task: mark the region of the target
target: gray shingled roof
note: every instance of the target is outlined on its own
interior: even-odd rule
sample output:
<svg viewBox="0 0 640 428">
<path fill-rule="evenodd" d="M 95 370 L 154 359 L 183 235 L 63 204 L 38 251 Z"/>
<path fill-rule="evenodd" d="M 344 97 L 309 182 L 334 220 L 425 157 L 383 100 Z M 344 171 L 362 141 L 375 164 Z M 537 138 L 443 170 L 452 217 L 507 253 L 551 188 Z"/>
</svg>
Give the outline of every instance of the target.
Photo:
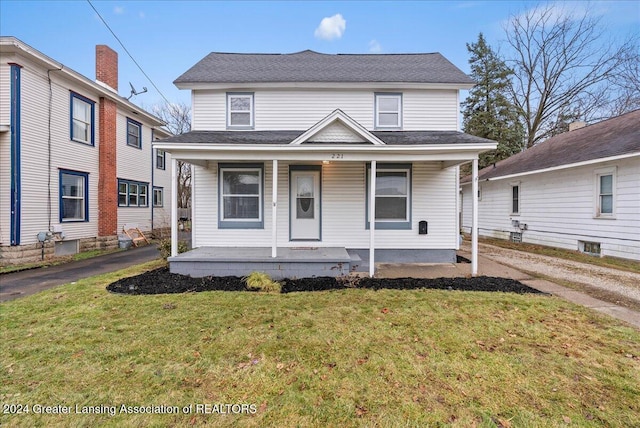
<svg viewBox="0 0 640 428">
<path fill-rule="evenodd" d="M 324 54 L 308 50 L 290 54 L 263 54 L 211 53 L 204 58 L 175 80 L 173 84 L 214 83 L 325 82 L 399 82 L 434 83 L 473 84 L 473 80 L 445 58 L 439 53 L 403 54 Z"/>
<path fill-rule="evenodd" d="M 286 131 L 193 131 L 180 135 L 168 138 L 161 141 L 163 143 L 204 144 L 276 144 L 285 145 L 290 143 L 305 131 Z M 494 141 L 455 131 L 389 131 L 375 132 L 373 134 L 388 145 L 434 145 L 438 144 L 489 143 L 495 143 Z"/>
<path fill-rule="evenodd" d="M 481 170 L 478 175 L 481 180 L 534 171 L 570 164 L 633 153 L 640 153 L 640 109 L 632 112 L 572 131 L 561 134 L 551 138 L 509 158 Z M 466 176 L 463 182 L 468 181 Z"/>
</svg>

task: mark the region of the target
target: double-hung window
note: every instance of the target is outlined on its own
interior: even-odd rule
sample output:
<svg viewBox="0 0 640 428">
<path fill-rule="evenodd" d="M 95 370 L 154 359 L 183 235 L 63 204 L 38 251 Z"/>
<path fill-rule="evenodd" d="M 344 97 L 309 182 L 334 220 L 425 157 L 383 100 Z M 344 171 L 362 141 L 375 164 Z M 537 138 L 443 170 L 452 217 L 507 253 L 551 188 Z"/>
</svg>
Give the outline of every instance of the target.
<svg viewBox="0 0 640 428">
<path fill-rule="evenodd" d="M 254 93 L 227 93 L 227 128 L 250 129 L 254 127 Z"/>
<path fill-rule="evenodd" d="M 375 93 L 375 129 L 402 129 L 402 94 L 382 93 Z"/>
<path fill-rule="evenodd" d="M 142 124 L 129 118 L 127 118 L 127 145 L 137 148 L 141 148 L 142 140 Z"/>
<path fill-rule="evenodd" d="M 163 207 L 163 188 L 161 187 L 154 187 L 153 190 L 153 206 L 156 207 Z"/>
<path fill-rule="evenodd" d="M 219 192 L 220 196 L 219 203 L 219 228 L 263 228 L 263 164 L 220 164 L 219 169 Z"/>
<path fill-rule="evenodd" d="M 95 139 L 94 123 L 95 115 L 95 103 L 89 99 L 75 93 L 71 92 L 70 97 L 71 122 L 70 131 L 70 138 L 74 141 L 90 145 L 94 145 Z"/>
<path fill-rule="evenodd" d="M 118 205 L 121 207 L 148 207 L 148 183 L 127 180 L 119 179 L 118 182 Z"/>
<path fill-rule="evenodd" d="M 411 164 L 379 164 L 376 169 L 375 212 L 376 229 L 411 229 Z M 370 228 L 369 217 L 369 188 L 371 177 L 371 173 L 370 166 L 368 166 L 367 173 L 367 228 Z"/>
<path fill-rule="evenodd" d="M 60 190 L 60 212 L 59 216 L 60 222 L 79 222 L 88 221 L 88 173 L 65 170 L 59 170 Z"/>
<path fill-rule="evenodd" d="M 595 217 L 600 218 L 614 218 L 615 214 L 615 206 L 616 168 L 614 167 L 596 170 L 596 204 Z"/>
<path fill-rule="evenodd" d="M 512 215 L 516 215 L 520 213 L 520 185 L 518 184 L 512 184 L 511 189 L 511 213 Z"/>
<path fill-rule="evenodd" d="M 156 168 L 158 169 L 165 170 L 165 159 L 166 161 L 165 151 L 158 149 L 156 149 Z"/>
</svg>

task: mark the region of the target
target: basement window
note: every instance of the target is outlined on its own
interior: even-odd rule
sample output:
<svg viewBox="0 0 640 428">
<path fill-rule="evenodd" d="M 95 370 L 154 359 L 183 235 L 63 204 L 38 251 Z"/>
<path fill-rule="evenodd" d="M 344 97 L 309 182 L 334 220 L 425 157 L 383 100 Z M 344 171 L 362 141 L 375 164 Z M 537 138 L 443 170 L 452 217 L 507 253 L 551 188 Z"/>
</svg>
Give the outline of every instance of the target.
<svg viewBox="0 0 640 428">
<path fill-rule="evenodd" d="M 521 243 L 522 241 L 522 232 L 510 232 L 510 241 L 516 243 Z"/>
<path fill-rule="evenodd" d="M 600 256 L 601 254 L 601 244 L 596 242 L 594 242 L 580 241 L 580 248 L 583 253 L 595 256 Z"/>
</svg>

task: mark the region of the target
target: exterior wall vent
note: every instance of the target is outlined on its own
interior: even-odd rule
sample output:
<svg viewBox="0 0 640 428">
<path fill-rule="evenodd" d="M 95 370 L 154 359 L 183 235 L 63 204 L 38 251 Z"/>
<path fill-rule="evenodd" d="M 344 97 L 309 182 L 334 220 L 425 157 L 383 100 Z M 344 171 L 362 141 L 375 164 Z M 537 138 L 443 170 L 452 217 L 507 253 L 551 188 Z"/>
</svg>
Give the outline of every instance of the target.
<svg viewBox="0 0 640 428">
<path fill-rule="evenodd" d="M 512 242 L 521 243 L 522 241 L 522 232 L 510 232 L 510 241 Z"/>
</svg>

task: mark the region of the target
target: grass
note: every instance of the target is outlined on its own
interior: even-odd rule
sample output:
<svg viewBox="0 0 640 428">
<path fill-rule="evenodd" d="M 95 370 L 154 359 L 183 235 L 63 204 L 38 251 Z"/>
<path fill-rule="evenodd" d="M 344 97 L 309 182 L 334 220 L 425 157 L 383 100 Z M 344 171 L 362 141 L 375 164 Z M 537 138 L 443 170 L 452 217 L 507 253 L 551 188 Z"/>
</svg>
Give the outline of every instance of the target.
<svg viewBox="0 0 640 428">
<path fill-rule="evenodd" d="M 640 262 L 632 260 L 606 256 L 602 257 L 591 256 L 580 252 L 540 245 L 525 243 L 516 243 L 506 240 L 494 238 L 480 237 L 479 242 L 488 244 L 504 248 L 528 252 L 568 260 L 604 267 L 617 269 L 640 273 Z"/>
<path fill-rule="evenodd" d="M 88 279 L 2 304 L 0 315 L 0 398 L 3 404 L 31 405 L 31 414 L 1 414 L 2 426 L 202 426 L 343 426 L 400 427 L 421 426 L 640 426 L 640 333 L 602 315 L 552 297 L 493 293 L 348 289 L 329 292 L 278 294 L 238 292 L 213 292 L 147 296 L 112 295 L 103 289 L 108 283 L 161 265 L 158 261 L 146 265 Z M 34 405 L 58 406 L 114 408 L 114 416 L 85 414 L 51 415 L 32 413 Z M 184 414 L 122 414 L 120 406 L 194 406 Z M 256 413 L 220 414 L 224 404 L 245 404 Z"/>
</svg>

